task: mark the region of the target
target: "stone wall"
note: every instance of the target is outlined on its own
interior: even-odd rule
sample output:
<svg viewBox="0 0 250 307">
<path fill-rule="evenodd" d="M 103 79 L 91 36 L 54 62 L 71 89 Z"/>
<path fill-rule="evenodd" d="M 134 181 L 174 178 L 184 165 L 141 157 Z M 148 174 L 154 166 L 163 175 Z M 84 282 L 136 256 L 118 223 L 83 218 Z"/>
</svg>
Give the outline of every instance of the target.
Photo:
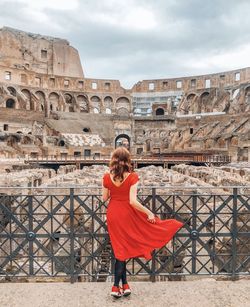
<svg viewBox="0 0 250 307">
<path fill-rule="evenodd" d="M 250 67 L 237 70 L 207 75 L 155 80 L 142 80 L 129 89 L 123 89 L 119 80 L 84 78 L 78 53 L 66 40 L 28 33 L 10 28 L 2 28 L 0 32 L 0 47 L 1 51 L 0 70 L 0 132 L 2 132 L 0 143 L 0 153 L 2 157 L 33 155 L 72 155 L 76 154 L 97 155 L 109 155 L 113 148 L 121 144 L 130 145 L 132 154 L 147 155 L 156 153 L 183 152 L 188 151 L 208 153 L 213 151 L 219 154 L 231 155 L 233 161 L 250 161 L 249 121 L 250 107 Z M 35 137 L 27 143 L 30 134 Z M 23 138 L 16 136 L 17 133 L 23 133 Z"/>
</svg>

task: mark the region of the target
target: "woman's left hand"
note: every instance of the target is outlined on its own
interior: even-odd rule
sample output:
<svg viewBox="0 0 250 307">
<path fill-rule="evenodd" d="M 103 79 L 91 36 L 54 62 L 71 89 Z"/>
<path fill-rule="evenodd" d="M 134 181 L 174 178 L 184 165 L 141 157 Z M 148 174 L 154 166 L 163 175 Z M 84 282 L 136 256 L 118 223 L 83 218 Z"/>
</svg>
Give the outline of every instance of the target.
<svg viewBox="0 0 250 307">
<path fill-rule="evenodd" d="M 155 215 L 151 212 L 148 216 L 147 221 L 148 221 L 155 224 L 156 222 Z"/>
</svg>

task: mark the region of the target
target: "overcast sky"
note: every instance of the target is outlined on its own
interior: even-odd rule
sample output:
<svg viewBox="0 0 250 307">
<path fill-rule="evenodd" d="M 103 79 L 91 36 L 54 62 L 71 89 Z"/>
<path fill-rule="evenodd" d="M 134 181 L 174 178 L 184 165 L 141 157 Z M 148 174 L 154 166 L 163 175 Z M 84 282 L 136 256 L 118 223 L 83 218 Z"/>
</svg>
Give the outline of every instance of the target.
<svg viewBox="0 0 250 307">
<path fill-rule="evenodd" d="M 216 72 L 250 66 L 250 0 L 244 0 L 0 0 L 0 26 L 7 26 L 26 31 L 68 39 L 72 45 L 78 49 L 86 78 L 87 77 L 96 78 L 119 79 L 124 87 L 128 88 L 138 81 L 145 79 L 176 77 Z"/>
</svg>

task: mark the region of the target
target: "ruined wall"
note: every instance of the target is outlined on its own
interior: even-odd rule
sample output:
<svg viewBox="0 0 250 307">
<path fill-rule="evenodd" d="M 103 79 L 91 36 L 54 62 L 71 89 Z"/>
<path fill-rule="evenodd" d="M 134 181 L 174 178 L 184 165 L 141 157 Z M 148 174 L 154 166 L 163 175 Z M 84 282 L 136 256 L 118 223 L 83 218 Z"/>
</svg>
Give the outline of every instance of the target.
<svg viewBox="0 0 250 307">
<path fill-rule="evenodd" d="M 237 70 L 207 75 L 155 80 L 142 80 L 129 89 L 124 89 L 118 80 L 84 78 L 78 53 L 66 40 L 33 34 L 4 27 L 0 32 L 0 151 L 2 156 L 46 155 L 107 155 L 117 145 L 124 144 L 130 146 L 132 154 L 148 155 L 155 153 L 166 153 L 178 151 L 197 151 L 208 152 L 214 150 L 218 152 L 232 155 L 234 161 L 248 161 L 250 156 L 249 141 L 250 83 L 250 67 Z"/>
<path fill-rule="evenodd" d="M 25 71 L 29 71 L 41 74 L 46 74 L 62 76 L 83 78 L 83 73 L 78 51 L 70 45 L 67 40 L 34 34 L 6 27 L 0 29 L 0 47 L 2 56 L 0 59 L 0 65 L 10 68 L 17 68 Z"/>
</svg>

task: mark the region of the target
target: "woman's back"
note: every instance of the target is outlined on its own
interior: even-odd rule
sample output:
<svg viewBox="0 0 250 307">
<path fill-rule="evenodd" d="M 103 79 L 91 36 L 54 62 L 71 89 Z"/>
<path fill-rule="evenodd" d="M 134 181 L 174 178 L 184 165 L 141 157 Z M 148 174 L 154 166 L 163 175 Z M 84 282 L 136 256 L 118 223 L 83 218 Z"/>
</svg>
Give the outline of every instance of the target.
<svg viewBox="0 0 250 307">
<path fill-rule="evenodd" d="M 111 200 L 125 201 L 129 201 L 129 193 L 131 185 L 135 184 L 139 179 L 139 175 L 135 172 L 131 172 L 125 177 L 122 183 L 118 186 L 116 182 L 114 182 L 111 174 L 109 173 L 105 173 L 103 179 L 104 187 L 108 188 L 110 190 L 110 194 Z"/>
</svg>

